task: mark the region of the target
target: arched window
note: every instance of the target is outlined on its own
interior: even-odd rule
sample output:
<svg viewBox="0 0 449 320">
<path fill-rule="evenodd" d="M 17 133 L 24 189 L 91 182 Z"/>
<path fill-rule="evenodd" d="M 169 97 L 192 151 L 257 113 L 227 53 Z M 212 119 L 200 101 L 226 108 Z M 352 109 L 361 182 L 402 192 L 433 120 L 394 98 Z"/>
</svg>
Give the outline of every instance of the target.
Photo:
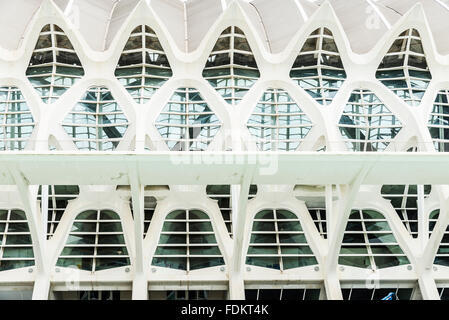
<svg viewBox="0 0 449 320">
<path fill-rule="evenodd" d="M 350 99 L 344 110 L 339 123 L 339 128 L 349 150 L 354 151 L 384 151 L 402 128 L 402 124 L 397 118 L 378 98 L 375 94 L 368 90 L 356 90 L 351 94 Z"/>
<path fill-rule="evenodd" d="M 208 59 L 205 67 L 203 71 L 203 76 L 228 103 L 234 105 L 238 104 L 245 95 L 258 79 L 260 75 L 257 64 L 245 35 L 243 31 L 237 27 L 231 26 L 224 30 L 218 39 Z"/>
<path fill-rule="evenodd" d="M 411 234 L 413 238 L 418 238 L 418 204 L 419 206 L 418 197 L 418 185 L 384 185 L 381 190 L 381 194 L 386 200 L 390 200 L 393 207 L 409 233 Z M 427 198 L 431 191 L 431 185 L 426 185 L 424 188 L 424 194 Z"/>
<path fill-rule="evenodd" d="M 107 88 L 101 87 L 90 87 L 66 117 L 63 122 L 63 127 L 68 135 L 72 137 L 75 144 L 80 150 L 109 151 L 115 150 L 121 141 L 128 127 L 129 123 L 119 104 L 115 100 L 111 93 Z"/>
<path fill-rule="evenodd" d="M 43 27 L 39 36 L 38 41 L 32 55 L 26 74 L 29 80 L 42 99 L 44 103 L 51 103 L 55 101 L 81 78 L 84 74 L 84 70 L 78 57 L 70 41 L 61 28 L 54 24 L 49 24 Z"/>
<path fill-rule="evenodd" d="M 419 105 L 432 78 L 426 59 L 419 32 L 415 29 L 409 29 L 400 34 L 391 47 L 379 66 L 375 77 L 382 82 L 387 87 L 408 104 L 412 106 L 417 106 Z"/>
<path fill-rule="evenodd" d="M 381 213 L 373 210 L 352 210 L 346 229 L 339 257 L 339 264 L 361 268 L 370 268 L 373 270 L 408 264 L 409 260 L 402 250 L 390 228 L 389 223 Z"/>
<path fill-rule="evenodd" d="M 438 93 L 436 98 L 430 118 L 428 123 L 428 127 L 429 131 L 434 143 L 435 149 L 440 152 L 449 152 L 449 90 L 443 90 Z"/>
<path fill-rule="evenodd" d="M 11 150 L 23 150 L 26 146 L 35 126 L 34 118 L 20 89 L 16 87 L 0 87 L 0 151 Z"/>
<path fill-rule="evenodd" d="M 159 243 L 153 258 L 152 265 L 160 267 L 190 271 L 200 269 L 223 265 L 225 264 L 224 260 L 220 251 L 210 219 L 207 214 L 199 210 L 176 210 L 167 215 L 160 236 Z"/>
<path fill-rule="evenodd" d="M 13 210 L 0 210 L 0 271 L 4 271 L 8 270 L 34 266 L 34 257 L 32 241 L 28 224 L 24 210 Z"/>
<path fill-rule="evenodd" d="M 246 261 L 246 264 L 280 270 L 284 270 L 313 265 L 319 264 L 314 255 L 307 242 L 307 240 L 298 218 L 295 214 L 287 210 L 278 209 L 274 210 L 269 209 L 258 212 L 254 219 Z"/>
<path fill-rule="evenodd" d="M 93 272 L 130 265 L 130 261 L 120 218 L 118 214 L 110 210 L 88 210 L 79 214 L 75 219 L 72 226 L 65 246 L 61 253 L 57 262 L 57 266 L 75 268 Z"/>
<path fill-rule="evenodd" d="M 296 150 L 312 128 L 312 124 L 309 118 L 294 101 L 287 92 L 281 89 L 268 89 L 263 95 L 260 100 L 248 121 L 247 126 L 251 134 L 256 140 L 259 150 L 264 151 L 273 151 L 277 150 L 286 151 L 294 151 Z"/>
<path fill-rule="evenodd" d="M 346 78 L 346 74 L 338 49 L 331 31 L 325 27 L 321 27 L 310 34 L 295 61 L 290 73 L 290 78 L 294 81 L 319 103 L 323 105 L 327 105 L 331 104 L 335 96 Z"/>
<path fill-rule="evenodd" d="M 115 76 L 131 95 L 137 103 L 143 104 L 149 101 L 153 95 L 172 75 L 172 71 L 169 62 L 156 34 L 151 28 L 145 25 L 142 25 L 135 28 L 132 32 L 126 44 L 115 71 Z"/>
<path fill-rule="evenodd" d="M 209 107 L 197 90 L 192 88 L 179 88 L 173 95 L 157 119 L 155 125 L 163 139 L 171 151 L 205 151 L 216 135 L 221 127 L 220 121 L 213 111 Z"/>
</svg>

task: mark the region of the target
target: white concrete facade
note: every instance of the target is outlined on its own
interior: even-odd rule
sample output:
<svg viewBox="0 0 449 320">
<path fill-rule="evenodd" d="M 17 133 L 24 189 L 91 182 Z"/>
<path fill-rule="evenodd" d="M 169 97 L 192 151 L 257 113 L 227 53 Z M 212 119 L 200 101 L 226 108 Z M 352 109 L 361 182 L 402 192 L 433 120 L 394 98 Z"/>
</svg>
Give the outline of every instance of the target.
<svg viewBox="0 0 449 320">
<path fill-rule="evenodd" d="M 436 37 L 423 4 L 414 5 L 397 21 L 387 20 L 377 2 L 366 1 L 380 17 L 382 34 L 377 43 L 363 53 L 356 53 L 332 2 L 311 4 L 307 1 L 285 1 L 285 10 L 295 8 L 298 26 L 289 39 L 282 38 L 282 32 L 271 27 L 263 1 L 259 1 L 260 16 L 244 1 L 216 1 L 205 9 L 199 0 L 185 3 L 173 1 L 119 1 L 105 2 L 104 29 L 92 29 L 92 39 L 83 24 L 88 24 L 92 17 L 83 16 L 93 1 L 35 1 L 35 12 L 30 17 L 21 39 L 0 39 L 0 87 L 18 87 L 24 96 L 36 124 L 23 152 L 0 151 L 0 210 L 20 209 L 25 212 L 32 240 L 35 266 L 0 271 L 0 291 L 32 291 L 31 299 L 55 299 L 60 292 L 85 291 L 124 291 L 126 297 L 138 300 L 151 298 L 155 291 L 186 290 L 224 291 L 227 299 L 245 299 L 245 289 L 321 289 L 319 299 L 343 300 L 342 289 L 355 288 L 372 289 L 371 280 L 379 288 L 414 288 L 412 299 L 440 299 L 438 288 L 449 287 L 449 266 L 434 265 L 435 256 L 449 224 L 449 190 L 446 170 L 447 154 L 438 154 L 427 125 L 436 97 L 441 90 L 449 90 L 449 55 L 443 55 L 437 50 Z M 87 210 L 111 210 L 119 215 L 130 261 L 130 265 L 94 272 L 56 266 L 77 215 Z M 178 270 L 152 265 L 166 217 L 175 210 L 199 210 L 207 214 L 225 265 L 190 271 Z M 246 264 L 254 216 L 265 209 L 286 209 L 297 216 L 317 264 L 283 271 Z M 114 152 L 81 152 L 60 124 L 82 96 L 92 86 L 106 87 L 112 94 L 129 122 L 126 132 Z M 220 121 L 221 128 L 204 153 L 171 152 L 154 125 L 175 90 L 185 87 L 196 88 Z M 54 24 L 64 30 L 81 62 L 85 75 L 52 104 L 45 104 L 26 76 L 26 71 L 41 30 L 46 24 Z M 311 129 L 295 152 L 259 152 L 246 124 L 264 92 L 269 88 L 284 89 L 313 123 Z M 409 260 L 407 264 L 373 270 L 339 264 L 339 254 L 352 209 L 375 210 L 384 216 L 398 244 Z M 148 103 L 141 105 L 134 100 L 113 74 L 132 29 L 145 24 L 154 30 L 168 59 L 173 75 L 152 96 Z M 221 33 L 232 25 L 243 30 L 256 61 L 260 77 L 237 105 L 228 104 L 201 75 L 205 64 Z M 371 90 L 401 122 L 402 128 L 383 153 L 350 153 L 337 125 L 352 93 L 356 89 Z M 330 105 L 320 105 L 289 77 L 289 73 L 308 36 L 321 26 L 331 30 L 347 76 Z M 409 106 L 376 78 L 376 70 L 396 38 L 410 28 L 418 29 L 432 78 L 418 107 Z M 382 184 L 418 185 L 418 237 L 412 237 L 392 204 L 381 195 Z M 53 236 L 47 240 L 46 229 L 48 207 L 44 199 L 49 196 L 42 190 L 42 201 L 38 201 L 38 185 L 79 185 L 79 193 L 66 207 Z M 206 185 L 231 185 L 233 237 L 229 236 L 219 205 L 206 192 Z M 323 204 L 326 214 L 327 238 L 320 234 L 306 204 L 311 198 Z M 154 197 L 157 202 L 148 230 L 144 230 L 145 198 Z M 440 208 L 439 220 L 429 235 L 429 214 Z M 70 2 L 79 8 L 81 28 L 70 13 Z M 248 201 L 250 185 L 258 185 L 257 194 Z M 433 185 L 430 194 L 425 196 L 422 185 Z M 0 0 L 2 8 L 12 6 L 9 1 Z M 417 148 L 417 153 L 406 152 L 411 148 Z M 305 186 L 317 186 L 315 191 Z"/>
</svg>

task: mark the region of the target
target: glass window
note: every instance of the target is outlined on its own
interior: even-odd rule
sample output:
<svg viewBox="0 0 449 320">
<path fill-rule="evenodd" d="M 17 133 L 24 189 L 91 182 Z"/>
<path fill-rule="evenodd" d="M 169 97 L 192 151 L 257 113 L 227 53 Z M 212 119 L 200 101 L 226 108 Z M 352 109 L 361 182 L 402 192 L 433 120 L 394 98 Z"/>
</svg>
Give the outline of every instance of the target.
<svg viewBox="0 0 449 320">
<path fill-rule="evenodd" d="M 339 264 L 344 265 L 361 268 L 370 268 L 373 270 L 408 264 L 409 260 L 400 247 L 384 216 L 378 212 L 373 210 L 352 210 L 346 229 L 339 257 Z"/>
<path fill-rule="evenodd" d="M 128 127 L 129 123 L 121 108 L 114 99 L 110 91 L 104 87 L 91 87 L 82 97 L 71 111 L 65 118 L 62 125 L 68 135 L 72 137 L 75 144 L 80 150 L 99 151 L 111 151 L 115 150 L 123 138 Z"/>
<path fill-rule="evenodd" d="M 299 107 L 290 96 L 287 92 L 280 89 L 268 89 L 263 95 L 253 112 L 248 121 L 247 126 L 251 134 L 256 139 L 256 143 L 260 151 L 273 151 L 277 150 L 286 151 L 295 151 L 307 135 L 312 127 L 312 123 L 308 117 Z"/>
<path fill-rule="evenodd" d="M 25 149 L 34 129 L 35 125 L 34 119 L 25 99 L 18 87 L 0 87 L 0 151 L 12 151 Z"/>
<path fill-rule="evenodd" d="M 199 210 L 176 210 L 167 215 L 161 233 L 158 246 L 152 260 L 152 265 L 160 267 L 189 271 L 206 268 L 224 265 L 225 263 L 217 243 L 210 219 L 207 214 Z"/>
<path fill-rule="evenodd" d="M 157 205 L 157 200 L 155 197 L 151 196 L 145 196 L 144 199 L 144 222 L 143 237 L 145 238 L 148 232 L 149 227 L 155 211 L 155 209 Z M 131 199 L 129 204 L 132 216 L 134 217 L 133 207 L 132 205 L 132 201 Z"/>
<path fill-rule="evenodd" d="M 409 29 L 401 34 L 395 41 L 389 51 L 383 59 L 376 73 L 376 78 L 395 93 L 399 97 L 411 106 L 418 106 L 421 102 L 423 96 L 432 78 L 430 71 L 427 64 L 419 33 L 414 29 Z"/>
<path fill-rule="evenodd" d="M 233 237 L 232 224 L 232 206 L 231 185 L 207 185 L 206 192 L 212 200 L 216 200 L 221 212 L 227 229 L 231 238 Z M 248 200 L 251 200 L 257 193 L 257 185 L 251 185 L 250 187 Z"/>
<path fill-rule="evenodd" d="M 71 229 L 65 246 L 61 253 L 57 262 L 57 266 L 79 269 L 93 272 L 130 265 L 130 261 L 128 252 L 123 233 L 121 221 L 118 214 L 110 210 L 89 210 L 81 213 L 76 217 Z"/>
<path fill-rule="evenodd" d="M 155 125 L 163 139 L 171 151 L 205 151 L 216 135 L 221 127 L 221 122 L 215 114 L 209 107 L 197 90 L 192 88 L 179 88 L 173 95 L 157 119 Z"/>
<path fill-rule="evenodd" d="M 342 85 L 346 78 L 346 74 L 332 33 L 329 29 L 321 27 L 313 32 L 307 39 L 295 61 L 293 67 L 290 72 L 290 77 L 311 96 L 319 103 L 323 105 L 331 104 L 334 97 Z"/>
<path fill-rule="evenodd" d="M 345 142 L 349 150 L 354 151 L 364 151 L 369 152 L 384 151 L 402 128 L 402 124 L 397 118 L 378 98 L 375 94 L 368 90 L 360 89 L 353 91 L 340 119 L 339 128 Z"/>
<path fill-rule="evenodd" d="M 307 288 L 295 289 L 288 289 L 281 288 L 277 289 L 245 289 L 245 296 L 246 300 L 254 301 L 257 300 L 273 301 L 280 300 L 303 301 L 312 300 L 319 300 L 320 296 L 320 289 Z"/>
<path fill-rule="evenodd" d="M 308 244 L 299 220 L 296 215 L 287 210 L 279 209 L 275 210 L 264 210 L 255 215 L 245 264 L 280 270 L 284 270 L 313 265 L 319 264 Z"/>
<path fill-rule="evenodd" d="M 323 207 L 315 206 L 310 206 L 312 207 L 308 207 L 308 210 L 320 235 L 325 239 L 327 239 L 327 229 L 326 214 L 326 210 L 324 206 Z"/>
<path fill-rule="evenodd" d="M 180 290 L 176 291 L 166 291 L 166 300 L 209 300 L 209 295 L 214 293 L 212 291 L 200 290 Z"/>
<path fill-rule="evenodd" d="M 418 238 L 418 232 L 418 185 L 383 185 L 381 191 L 382 197 L 390 201 L 393 207 L 402 221 L 404 225 L 413 238 Z M 431 185 L 426 185 L 424 188 L 424 193 L 426 199 L 429 195 L 431 190 Z"/>
<path fill-rule="evenodd" d="M 438 93 L 436 98 L 430 118 L 428 123 L 428 127 L 429 131 L 434 143 L 435 149 L 440 152 L 449 152 L 449 90 L 443 90 Z"/>
<path fill-rule="evenodd" d="M 68 204 L 70 200 L 76 199 L 79 194 L 79 187 L 75 185 L 51 185 L 47 186 L 39 186 L 38 195 L 37 199 L 42 210 L 42 201 L 45 201 L 42 194 L 42 188 L 44 187 L 48 188 L 47 209 L 48 207 L 47 230 L 47 239 L 51 239 L 55 232 L 57 227 Z"/>
<path fill-rule="evenodd" d="M 57 25 L 51 24 L 46 26 L 42 29 L 35 48 L 32 55 L 26 74 L 29 80 L 44 102 L 49 104 L 55 101 L 81 78 L 84 74 L 84 70 L 78 57 L 70 41 L 63 31 Z"/>
<path fill-rule="evenodd" d="M 260 76 L 256 62 L 251 49 L 242 30 L 237 27 L 233 26 L 226 29 L 220 36 L 207 61 L 203 72 L 203 76 L 228 103 L 234 105 L 238 104 Z"/>
<path fill-rule="evenodd" d="M 32 241 L 26 216 L 24 211 L 14 209 L 16 210 L 0 210 L 0 272 L 13 269 L 23 268 L 35 265 Z"/>
<path fill-rule="evenodd" d="M 389 287 L 374 288 L 370 289 L 353 287 L 349 288 L 342 288 L 343 300 L 360 300 L 364 301 L 369 300 L 375 301 L 388 300 L 411 300 L 415 288 L 403 288 L 398 285 L 396 288 L 392 287 L 388 288 Z"/>
<path fill-rule="evenodd" d="M 172 75 L 172 71 L 166 55 L 155 32 L 147 26 L 142 25 L 135 28 L 132 32 L 121 56 L 115 71 L 115 75 L 119 81 L 126 89 L 137 103 L 143 104 L 149 101 L 152 96 Z"/>
</svg>

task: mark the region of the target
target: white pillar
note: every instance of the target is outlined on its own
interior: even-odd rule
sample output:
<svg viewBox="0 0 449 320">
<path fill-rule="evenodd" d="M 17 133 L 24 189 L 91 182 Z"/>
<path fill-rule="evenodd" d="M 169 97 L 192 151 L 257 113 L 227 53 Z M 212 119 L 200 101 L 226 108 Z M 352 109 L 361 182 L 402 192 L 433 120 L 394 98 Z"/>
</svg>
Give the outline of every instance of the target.
<svg viewBox="0 0 449 320">
<path fill-rule="evenodd" d="M 325 286 L 328 300 L 342 300 L 343 298 L 337 272 L 338 262 L 338 258 L 346 227 L 347 222 L 360 187 L 370 168 L 369 166 L 365 166 L 351 184 L 341 189 L 343 198 L 338 201 L 338 205 L 335 212 L 332 225 L 327 227 L 331 234 L 328 237 L 329 248 L 325 263 Z"/>
<path fill-rule="evenodd" d="M 424 300 L 440 300 L 440 298 L 437 287 L 430 270 L 426 270 L 418 277 L 418 282 L 423 299 Z"/>
<path fill-rule="evenodd" d="M 140 183 L 138 173 L 135 166 L 130 168 L 129 173 L 132 198 L 132 202 L 134 221 L 134 233 L 135 237 L 134 240 L 135 246 L 134 269 L 134 277 L 132 285 L 132 300 L 148 300 L 148 283 L 146 278 L 145 265 L 143 258 L 143 245 L 144 223 L 144 185 Z"/>
<path fill-rule="evenodd" d="M 420 245 L 421 246 L 420 251 L 424 250 L 428 241 L 428 216 L 426 215 L 426 211 L 424 205 L 424 186 L 422 185 L 418 185 L 417 188 L 417 194 L 418 200 L 417 204 L 418 212 L 418 238 Z"/>
<path fill-rule="evenodd" d="M 28 181 L 21 171 L 14 165 L 11 165 L 10 172 L 18 189 L 20 198 L 21 198 L 28 223 L 32 240 L 37 274 L 36 275 L 32 299 L 35 300 L 47 300 L 49 295 L 50 281 L 48 266 L 48 262 L 44 254 L 46 241 L 42 234 L 42 220 L 37 211 L 37 188 L 29 185 Z"/>
<path fill-rule="evenodd" d="M 244 300 L 245 298 L 243 272 L 244 258 L 244 254 L 243 250 L 244 246 L 243 242 L 245 233 L 247 228 L 246 222 L 247 212 L 247 203 L 249 194 L 249 190 L 254 169 L 253 167 L 249 167 L 243 178 L 240 186 L 232 186 L 232 195 L 233 197 L 237 195 L 237 199 L 233 198 L 232 202 L 237 204 L 237 214 L 233 213 L 233 228 L 234 232 L 233 234 L 234 242 L 232 259 L 230 268 L 229 281 L 229 296 L 230 300 Z"/>
<path fill-rule="evenodd" d="M 50 291 L 50 277 L 47 275 L 43 275 L 41 274 L 37 276 L 37 277 L 34 284 L 32 296 L 32 300 L 47 300 L 49 299 Z"/>
</svg>

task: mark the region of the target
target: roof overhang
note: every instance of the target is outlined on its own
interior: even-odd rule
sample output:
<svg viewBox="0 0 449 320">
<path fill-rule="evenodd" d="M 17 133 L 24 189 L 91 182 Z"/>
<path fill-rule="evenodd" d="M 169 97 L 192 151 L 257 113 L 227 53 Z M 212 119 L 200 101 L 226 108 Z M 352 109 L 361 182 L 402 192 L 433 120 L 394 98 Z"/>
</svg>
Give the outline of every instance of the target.
<svg viewBox="0 0 449 320">
<path fill-rule="evenodd" d="M 303 153 L 213 152 L 186 153 L 180 152 L 125 153 L 118 152 L 110 153 L 99 152 L 85 153 L 50 152 L 46 153 L 23 152 L 14 154 L 6 152 L 0 156 L 0 185 L 14 185 L 15 181 L 11 172 L 17 169 L 30 185 L 61 185 L 68 184 L 91 185 L 130 185 L 130 176 L 137 175 L 140 183 L 146 185 L 174 185 L 241 184 L 244 178 L 250 179 L 253 184 L 279 185 L 284 184 L 310 184 L 314 185 L 331 184 L 351 184 L 362 172 L 366 174 L 361 183 L 367 185 L 394 184 L 449 184 L 449 154 L 423 153 Z"/>
</svg>

